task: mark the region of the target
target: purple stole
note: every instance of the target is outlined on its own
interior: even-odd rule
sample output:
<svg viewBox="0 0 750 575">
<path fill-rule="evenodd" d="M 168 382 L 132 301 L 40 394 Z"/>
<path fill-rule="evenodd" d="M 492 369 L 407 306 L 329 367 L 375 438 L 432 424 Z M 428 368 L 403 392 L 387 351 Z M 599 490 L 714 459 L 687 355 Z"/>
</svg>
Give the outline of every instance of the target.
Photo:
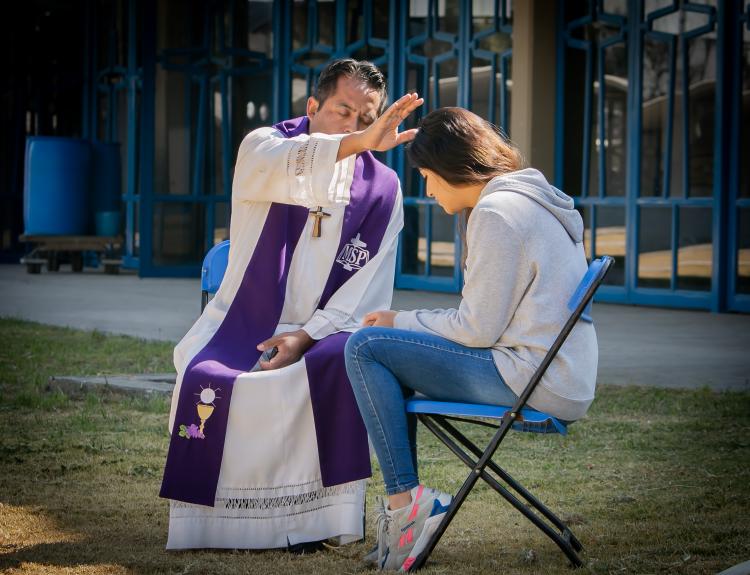
<svg viewBox="0 0 750 575">
<path fill-rule="evenodd" d="M 216 333 L 189 363 L 182 380 L 160 496 L 189 503 L 213 506 L 223 454 L 232 389 L 237 376 L 250 370 L 262 355 L 255 346 L 272 336 L 279 322 L 284 303 L 286 284 L 293 253 L 309 215 L 309 209 L 299 206 L 273 203 L 236 295 Z M 323 486 L 330 486 L 369 477 L 371 472 L 366 431 L 355 401 L 346 372 L 343 352 L 349 333 L 339 332 L 316 342 L 305 354 Z M 319 308 L 324 308 L 331 296 L 378 251 L 391 215 L 398 184 L 395 174 L 367 152 L 356 157 L 350 204 L 346 208 L 337 256 L 320 299 Z M 308 119 L 303 117 L 282 122 L 274 126 L 288 138 L 308 132 Z"/>
</svg>

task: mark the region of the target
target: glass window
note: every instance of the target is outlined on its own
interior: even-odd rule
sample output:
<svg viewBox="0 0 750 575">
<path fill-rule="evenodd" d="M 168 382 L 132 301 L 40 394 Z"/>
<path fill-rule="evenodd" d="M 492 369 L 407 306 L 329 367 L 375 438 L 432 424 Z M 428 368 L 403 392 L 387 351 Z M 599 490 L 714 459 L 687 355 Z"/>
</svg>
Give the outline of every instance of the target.
<svg viewBox="0 0 750 575">
<path fill-rule="evenodd" d="M 437 204 L 429 207 L 432 211 L 432 236 L 430 244 L 430 253 L 431 275 L 450 277 L 454 276 L 455 248 L 455 227 L 456 217 L 446 214 Z"/>
<path fill-rule="evenodd" d="M 221 85 L 217 78 L 212 84 L 212 91 L 210 101 L 211 109 L 209 125 L 210 135 L 208 141 L 210 149 L 211 162 L 213 170 L 212 174 L 207 171 L 206 191 L 215 194 L 224 194 L 230 190 L 225 190 L 224 169 L 223 130 L 225 116 L 222 96 Z"/>
<path fill-rule="evenodd" d="M 603 194 L 607 196 L 616 196 L 621 197 L 625 195 L 625 189 L 627 158 L 627 106 L 628 92 L 627 49 L 624 41 L 605 47 L 603 62 L 604 69 L 603 106 L 604 140 L 600 141 L 597 122 L 597 130 L 595 140 L 598 154 L 605 153 L 605 164 L 606 184 Z"/>
<path fill-rule="evenodd" d="M 716 41 L 715 24 L 701 33 L 701 28 L 710 24 L 710 15 L 685 7 L 653 19 L 652 30 L 662 35 L 647 34 L 644 40 L 643 59 L 643 87 L 641 196 L 710 197 L 713 192 L 713 161 L 715 125 Z M 657 1 L 650 7 L 654 9 L 661 7 Z M 712 6 L 716 2 L 703 2 Z"/>
<path fill-rule="evenodd" d="M 594 22 L 576 25 L 567 32 L 568 38 L 565 50 L 564 109 L 564 151 L 563 184 L 568 194 L 592 197 L 616 196 L 624 198 L 627 161 L 627 107 L 629 79 L 624 13 L 622 2 L 611 2 L 606 5 L 613 11 L 598 13 Z M 573 22 L 587 14 L 584 3 L 566 2 L 567 22 Z"/>
<path fill-rule="evenodd" d="M 155 147 L 154 180 L 154 194 L 187 195 L 191 194 L 191 141 L 193 120 L 194 116 L 186 114 L 190 100 L 197 100 L 199 96 L 199 87 L 191 82 L 189 76 L 178 71 L 165 70 L 158 66 L 156 74 L 156 105 L 154 141 Z"/>
<path fill-rule="evenodd" d="M 736 266 L 735 289 L 736 293 L 741 294 L 750 294 L 750 208 L 743 208 L 738 210 L 737 252 L 736 257 Z"/>
<path fill-rule="evenodd" d="M 137 201 L 132 203 L 133 232 L 132 237 L 132 245 L 127 249 L 132 249 L 131 255 L 134 257 L 138 257 L 140 253 L 140 203 Z"/>
<path fill-rule="evenodd" d="M 713 255 L 712 232 L 712 210 L 708 208 L 690 208 L 686 207 L 679 210 L 679 239 L 677 279 L 677 289 L 704 291 L 711 291 L 711 286 Z"/>
<path fill-rule="evenodd" d="M 672 232 L 672 207 L 642 207 L 640 209 L 639 228 L 638 287 L 669 288 L 671 284 L 672 262 L 671 236 Z"/>
<path fill-rule="evenodd" d="M 273 2 L 269 1 L 250 1 L 246 2 L 237 2 L 234 6 L 233 26 L 229 28 L 225 23 L 225 31 L 232 30 L 233 34 L 232 45 L 235 49 L 247 51 L 269 58 L 273 58 L 273 28 L 272 24 Z M 241 57 L 242 52 L 236 52 L 237 57 Z"/>
<path fill-rule="evenodd" d="M 401 274 L 417 275 L 421 275 L 425 274 L 426 252 L 425 210 L 428 206 L 422 205 L 408 204 L 404 206 L 404 227 L 400 241 L 402 253 Z"/>
<path fill-rule="evenodd" d="M 688 116 L 688 149 L 689 183 L 688 196 L 693 197 L 708 197 L 713 196 L 716 95 L 716 36 L 711 32 L 688 41 L 689 82 Z"/>
<path fill-rule="evenodd" d="M 616 261 L 605 278 L 604 284 L 623 286 L 625 282 L 626 258 L 627 253 L 626 230 L 626 216 L 625 207 L 600 206 L 596 207 L 596 257 L 607 255 L 614 257 Z"/>
<path fill-rule="evenodd" d="M 567 47 L 565 51 L 565 77 L 563 147 L 564 159 L 563 173 L 564 191 L 571 196 L 581 196 L 583 192 L 582 164 L 583 160 L 583 134 L 585 125 L 584 104 L 587 89 L 585 80 L 586 60 L 586 52 L 577 48 Z M 566 1 L 566 6 L 574 3 Z"/>
<path fill-rule="evenodd" d="M 750 157 L 750 28 L 746 23 L 742 27 L 742 35 L 743 41 L 741 55 L 741 87 L 740 115 L 741 119 L 740 123 L 739 178 L 740 182 L 739 193 L 739 197 L 746 198 L 750 198 L 750 162 L 743 160 Z"/>
<path fill-rule="evenodd" d="M 590 261 L 592 258 L 593 253 L 592 248 L 591 222 L 592 218 L 591 216 L 592 212 L 591 208 L 585 205 L 578 205 L 576 208 L 581 215 L 584 226 L 584 248 L 586 259 Z"/>
<path fill-rule="evenodd" d="M 316 6 L 317 12 L 317 27 L 318 35 L 317 42 L 322 45 L 331 47 L 335 46 L 334 27 L 336 13 L 336 3 L 332 0 L 317 0 Z"/>
<path fill-rule="evenodd" d="M 214 210 L 214 225 L 213 246 L 229 238 L 229 225 L 230 221 L 229 216 L 229 203 L 224 201 L 216 202 L 213 208 Z"/>
<path fill-rule="evenodd" d="M 155 265 L 179 265 L 200 264 L 204 255 L 205 223 L 205 205 L 200 203 L 155 202 L 154 207 L 153 232 L 153 261 Z"/>
<path fill-rule="evenodd" d="M 270 72 L 249 75 L 234 75 L 230 80 L 233 116 L 231 126 L 234 157 L 244 137 L 251 131 L 259 127 L 271 125 L 272 119 L 271 115 L 272 97 L 272 80 Z"/>
<path fill-rule="evenodd" d="M 200 3 L 192 4 L 186 9 L 182 0 L 167 0 L 157 3 L 157 31 L 156 35 L 158 50 L 188 48 L 192 49 L 203 46 L 204 29 L 206 20 L 209 16 L 208 5 Z M 175 63 L 184 63 L 187 61 L 178 61 Z"/>
<path fill-rule="evenodd" d="M 509 134 L 510 102 L 510 76 L 512 57 L 512 39 L 509 33 L 497 32 L 482 37 L 478 42 L 478 49 L 473 51 L 471 78 L 471 96 L 470 109 L 475 113 L 495 124 L 504 128 L 505 132 Z M 491 24 L 493 19 L 486 17 L 480 18 L 474 13 L 474 24 L 475 28 L 482 24 Z"/>
<path fill-rule="evenodd" d="M 667 130 L 668 93 L 669 81 L 668 75 L 669 47 L 660 39 L 656 39 L 646 36 L 643 42 L 642 72 L 643 76 L 641 130 L 641 176 L 640 195 L 651 197 L 664 196 L 664 165 L 667 142 L 666 136 Z"/>
</svg>

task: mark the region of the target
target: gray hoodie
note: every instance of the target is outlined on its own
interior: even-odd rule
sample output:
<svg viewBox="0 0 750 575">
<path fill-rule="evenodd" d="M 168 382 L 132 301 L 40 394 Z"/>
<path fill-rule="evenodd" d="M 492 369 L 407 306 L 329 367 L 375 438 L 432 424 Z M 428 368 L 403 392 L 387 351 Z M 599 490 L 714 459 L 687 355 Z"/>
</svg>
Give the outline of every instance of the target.
<svg viewBox="0 0 750 575">
<path fill-rule="evenodd" d="M 491 348 L 499 373 L 516 395 L 520 395 L 570 314 L 567 304 L 587 269 L 583 246 L 583 223 L 580 215 L 574 208 L 572 199 L 548 183 L 539 171 L 529 168 L 494 178 L 486 185 L 468 221 L 467 232 L 468 254 L 462 300 L 458 309 L 398 312 L 393 327 L 435 334 L 470 347 Z M 596 335 L 592 324 L 579 320 L 529 400 L 529 406 L 567 420 L 576 420 L 585 414 L 594 396 L 598 354 Z"/>
</svg>

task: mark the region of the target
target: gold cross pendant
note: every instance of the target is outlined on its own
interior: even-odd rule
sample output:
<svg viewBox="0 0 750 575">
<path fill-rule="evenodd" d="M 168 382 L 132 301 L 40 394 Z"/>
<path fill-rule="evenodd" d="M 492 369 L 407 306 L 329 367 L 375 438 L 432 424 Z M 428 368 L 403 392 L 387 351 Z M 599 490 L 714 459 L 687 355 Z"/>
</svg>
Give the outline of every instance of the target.
<svg viewBox="0 0 750 575">
<path fill-rule="evenodd" d="M 317 238 L 321 237 L 322 221 L 323 217 L 330 217 L 331 214 L 325 212 L 322 207 L 319 206 L 316 210 L 310 210 L 309 215 L 315 218 L 313 226 L 312 237 Z"/>
</svg>

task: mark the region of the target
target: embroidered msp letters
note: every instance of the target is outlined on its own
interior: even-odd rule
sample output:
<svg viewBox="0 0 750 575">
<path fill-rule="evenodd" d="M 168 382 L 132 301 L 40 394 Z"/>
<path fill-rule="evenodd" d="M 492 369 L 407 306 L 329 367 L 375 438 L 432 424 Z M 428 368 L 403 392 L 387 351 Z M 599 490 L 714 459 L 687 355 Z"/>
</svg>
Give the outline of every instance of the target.
<svg viewBox="0 0 750 575">
<path fill-rule="evenodd" d="M 366 249 L 367 244 L 360 239 L 360 233 L 353 238 L 346 244 L 337 258 L 336 262 L 342 265 L 346 271 L 358 270 L 368 263 L 370 255 L 369 250 Z"/>
</svg>

